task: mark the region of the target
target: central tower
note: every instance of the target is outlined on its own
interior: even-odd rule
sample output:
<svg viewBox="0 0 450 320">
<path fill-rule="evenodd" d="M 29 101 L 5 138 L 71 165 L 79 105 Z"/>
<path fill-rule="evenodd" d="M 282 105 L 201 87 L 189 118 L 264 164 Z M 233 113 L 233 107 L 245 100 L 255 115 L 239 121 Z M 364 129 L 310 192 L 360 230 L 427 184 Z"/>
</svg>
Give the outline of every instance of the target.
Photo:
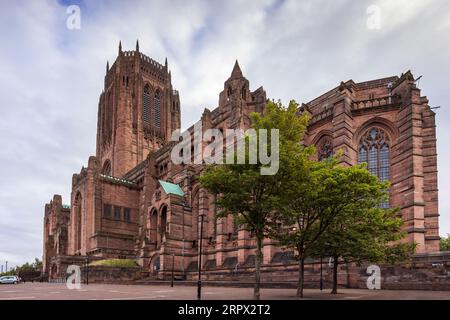
<svg viewBox="0 0 450 320">
<path fill-rule="evenodd" d="M 139 51 L 139 43 L 136 41 L 136 49 L 132 51 L 122 51 L 121 43 L 119 43 L 118 57 L 111 68 L 107 62 L 104 89 L 99 98 L 96 155 L 101 163 L 103 174 L 120 177 L 144 160 L 150 152 L 158 149 L 170 140 L 172 131 L 180 128 L 180 101 L 178 92 L 172 88 L 171 79 L 171 73 L 168 68 L 167 57 L 164 66 Z"/>
</svg>

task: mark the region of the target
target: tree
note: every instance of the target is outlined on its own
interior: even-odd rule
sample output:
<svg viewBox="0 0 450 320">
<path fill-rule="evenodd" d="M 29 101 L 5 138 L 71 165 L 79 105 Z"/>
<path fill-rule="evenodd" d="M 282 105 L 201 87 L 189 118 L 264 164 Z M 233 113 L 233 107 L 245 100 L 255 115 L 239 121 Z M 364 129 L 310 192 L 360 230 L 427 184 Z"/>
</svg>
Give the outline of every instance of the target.
<svg viewBox="0 0 450 320">
<path fill-rule="evenodd" d="M 359 172 L 355 177 L 355 171 L 365 170 L 365 166 L 362 165 L 344 169 L 349 176 L 351 187 L 366 189 L 365 185 L 370 186 L 367 191 L 371 190 L 369 194 L 365 191 L 361 191 L 358 201 L 348 203 L 337 219 L 328 227 L 313 246 L 311 256 L 329 256 L 333 258 L 333 277 L 332 294 L 336 294 L 338 281 L 337 277 L 339 260 L 341 259 L 346 263 L 354 262 L 361 263 L 365 261 L 372 262 L 393 262 L 406 259 L 414 250 L 414 246 L 410 244 L 395 244 L 391 242 L 403 239 L 404 233 L 400 231 L 403 221 L 397 214 L 398 208 L 388 209 L 381 208 L 379 204 L 385 201 L 387 196 L 386 188 L 387 184 L 377 181 L 376 176 L 369 176 L 367 170 Z M 355 187 L 355 183 L 360 185 Z"/>
<path fill-rule="evenodd" d="M 279 170 L 275 175 L 261 175 L 261 169 L 264 165 L 260 161 L 256 164 L 248 164 L 250 148 L 245 148 L 245 154 L 246 164 L 235 164 L 213 165 L 206 168 L 200 178 L 201 185 L 216 196 L 216 204 L 220 210 L 217 217 L 233 215 L 237 223 L 252 231 L 256 239 L 255 264 L 255 276 L 254 299 L 260 299 L 260 267 L 262 263 L 262 241 L 268 235 L 269 225 L 272 221 L 271 216 L 279 203 L 280 187 L 282 182 L 288 178 L 284 175 L 285 171 Z M 298 116 L 298 105 L 295 101 L 291 101 L 286 109 L 280 102 L 268 102 L 263 115 L 257 113 L 251 114 L 252 126 L 259 138 L 262 129 L 268 130 L 269 138 L 271 129 L 279 129 L 279 153 L 280 169 L 287 156 L 294 151 L 304 155 L 307 151 L 301 150 L 299 142 L 302 138 L 310 116 L 306 114 Z M 246 145 L 250 141 L 247 136 Z"/>
<path fill-rule="evenodd" d="M 448 234 L 447 233 L 447 237 L 441 237 L 440 240 L 440 251 L 450 251 L 450 235 Z"/>
<path fill-rule="evenodd" d="M 282 226 L 283 232 L 274 230 L 273 235 L 283 245 L 294 249 L 298 252 L 299 268 L 299 278 L 297 296 L 303 297 L 304 277 L 304 262 L 306 257 L 316 255 L 318 246 L 322 248 L 327 244 L 332 244 L 341 249 L 339 236 L 352 238 L 354 230 L 347 230 L 345 226 L 346 218 L 350 221 L 355 214 L 368 218 L 372 212 L 378 213 L 370 219 L 385 219 L 392 216 L 393 212 L 387 212 L 376 209 L 386 196 L 389 185 L 381 181 L 369 172 L 363 164 L 350 167 L 345 167 L 337 163 L 337 157 L 318 162 L 302 159 L 293 155 L 290 162 L 283 169 L 289 172 L 290 179 L 284 183 L 284 190 L 280 208 L 277 214 L 277 219 Z M 366 236 L 373 240 L 378 234 L 369 225 L 361 226 L 359 241 Z M 390 230 L 398 227 L 398 220 L 386 219 L 384 227 Z M 350 241 L 342 244 L 343 253 L 347 244 L 352 248 L 358 246 Z M 330 237 L 337 230 L 343 230 L 334 237 Z M 328 240 L 324 235 L 330 235 Z M 373 249 L 372 254 L 378 253 Z M 368 248 L 365 254 L 369 253 Z M 386 234 L 382 234 L 387 238 Z"/>
<path fill-rule="evenodd" d="M 18 275 L 22 273 L 31 272 L 35 272 L 42 271 L 42 261 L 35 257 L 35 261 L 31 263 L 27 262 L 21 265 L 14 268 L 12 268 L 7 272 L 0 274 L 0 276 L 13 275 Z"/>
</svg>

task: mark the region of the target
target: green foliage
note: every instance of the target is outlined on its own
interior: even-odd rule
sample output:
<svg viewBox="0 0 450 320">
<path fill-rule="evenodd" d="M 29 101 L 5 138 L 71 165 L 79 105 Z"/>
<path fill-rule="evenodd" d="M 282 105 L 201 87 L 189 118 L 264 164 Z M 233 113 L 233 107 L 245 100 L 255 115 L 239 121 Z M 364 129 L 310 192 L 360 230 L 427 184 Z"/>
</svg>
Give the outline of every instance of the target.
<svg viewBox="0 0 450 320">
<path fill-rule="evenodd" d="M 121 267 L 125 268 L 130 267 L 135 267 L 139 265 L 134 260 L 130 259 L 106 259 L 104 260 L 100 260 L 89 263 L 89 266 L 97 266 L 116 267 Z"/>
<path fill-rule="evenodd" d="M 0 273 L 0 276 L 15 275 L 17 275 L 29 272 L 38 272 L 42 271 L 42 261 L 35 257 L 35 261 L 31 263 L 27 262 L 20 266 L 16 266 L 15 268 L 12 268 L 7 272 Z"/>
<path fill-rule="evenodd" d="M 216 195 L 216 204 L 219 209 L 217 216 L 222 217 L 232 214 L 237 222 L 255 233 L 257 245 L 255 264 L 256 276 L 255 297 L 259 297 L 259 277 L 260 271 L 262 239 L 267 236 L 277 240 L 281 246 L 292 248 L 298 253 L 299 267 L 299 280 L 298 295 L 303 296 L 304 259 L 309 256 L 331 256 L 354 262 L 379 261 L 393 262 L 405 259 L 413 252 L 415 246 L 408 244 L 396 244 L 404 235 L 400 230 L 403 221 L 397 216 L 398 209 L 383 209 L 378 206 L 388 199 L 389 182 L 382 182 L 368 171 L 365 164 L 348 167 L 339 164 L 340 152 L 335 157 L 322 161 L 314 161 L 315 146 L 306 147 L 301 143 L 310 117 L 308 113 L 298 114 L 298 104 L 292 100 L 286 108 L 279 102 L 269 102 L 263 115 L 252 114 L 252 126 L 257 132 L 261 129 L 278 129 L 280 137 L 279 154 L 279 171 L 273 176 L 260 175 L 261 164 L 231 164 L 211 166 L 205 169 L 200 179 L 202 186 L 210 192 Z M 246 147 L 246 160 L 248 160 L 248 151 Z"/>
<path fill-rule="evenodd" d="M 381 182 L 367 171 L 364 165 L 349 167 L 339 167 L 333 168 L 342 176 L 339 185 L 334 191 L 345 194 L 335 203 L 331 202 L 326 205 L 332 208 L 339 204 L 339 216 L 324 232 L 314 245 L 311 255 L 340 257 L 347 262 L 360 262 L 364 261 L 377 262 L 395 261 L 397 259 L 404 259 L 405 255 L 410 251 L 410 247 L 403 245 L 392 246 L 392 242 L 402 239 L 405 235 L 400 231 L 403 221 L 398 215 L 398 209 L 382 209 L 377 205 L 386 200 L 388 184 Z M 345 188 L 341 189 L 341 184 L 345 184 Z"/>
<path fill-rule="evenodd" d="M 278 205 L 281 184 L 286 179 L 281 170 L 275 175 L 261 175 L 260 169 L 263 164 L 230 164 L 211 166 L 205 169 L 200 179 L 202 186 L 212 193 L 217 195 L 216 203 L 220 210 L 217 216 L 222 217 L 231 214 L 235 216 L 237 221 L 255 232 L 257 238 L 263 238 L 267 233 L 267 225 L 269 216 Z M 297 116 L 298 104 L 292 101 L 286 109 L 280 102 L 268 102 L 263 117 L 258 113 L 252 114 L 252 126 L 259 135 L 259 129 L 278 129 L 280 136 L 280 169 L 288 155 L 294 151 L 298 154 L 304 155 L 300 142 L 309 119 L 307 114 Z M 248 160 L 248 148 L 246 148 L 244 159 Z M 307 149 L 308 155 L 312 154 L 310 149 Z"/>
<path fill-rule="evenodd" d="M 448 234 L 447 233 L 447 237 L 441 237 L 440 242 L 440 251 L 450 251 L 450 235 Z"/>
<path fill-rule="evenodd" d="M 283 169 L 272 175 L 261 175 L 262 163 L 248 164 L 249 148 L 245 147 L 245 154 L 246 164 L 229 164 L 210 166 L 206 168 L 200 178 L 201 185 L 210 192 L 216 195 L 216 204 L 219 209 L 217 216 L 222 217 L 233 215 L 238 224 L 243 225 L 254 232 L 257 246 L 255 264 L 255 286 L 254 297 L 259 300 L 260 265 L 262 261 L 262 241 L 270 230 L 271 216 L 279 205 L 282 184 L 289 177 L 283 176 Z M 286 109 L 280 102 L 268 102 L 263 116 L 257 113 L 252 114 L 252 128 L 256 131 L 258 138 L 261 129 L 268 130 L 268 141 L 270 141 L 270 129 L 278 129 L 280 138 L 279 145 L 280 169 L 283 165 L 283 161 L 292 153 L 303 154 L 311 151 L 302 148 L 300 143 L 309 119 L 309 115 L 305 114 L 297 116 L 298 105 L 295 101 L 291 101 Z M 247 146 L 250 138 L 246 137 Z M 272 148 L 269 142 L 268 149 Z"/>
</svg>

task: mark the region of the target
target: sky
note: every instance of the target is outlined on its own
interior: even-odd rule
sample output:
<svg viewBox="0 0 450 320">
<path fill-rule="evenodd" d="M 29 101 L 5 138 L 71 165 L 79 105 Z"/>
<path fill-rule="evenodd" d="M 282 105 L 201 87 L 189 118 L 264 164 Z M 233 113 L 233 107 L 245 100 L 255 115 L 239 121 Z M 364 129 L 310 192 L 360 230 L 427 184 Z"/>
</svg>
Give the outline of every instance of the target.
<svg viewBox="0 0 450 320">
<path fill-rule="evenodd" d="M 71 179 L 95 152 L 98 98 L 102 90 L 107 60 L 111 65 L 116 58 L 120 39 L 124 50 L 134 50 L 137 38 L 142 52 L 163 64 L 167 56 L 174 86 L 180 92 L 182 128 L 187 128 L 199 119 L 204 108 L 214 109 L 218 103 L 218 96 L 237 59 L 253 90 L 263 85 L 270 99 L 280 99 L 286 103 L 291 99 L 306 102 L 337 86 L 340 82 L 352 79 L 357 82 L 395 75 L 411 70 L 416 77 L 422 75 L 419 86 L 436 109 L 438 149 L 440 232 L 443 236 L 450 232 L 450 170 L 446 163 L 450 161 L 450 153 L 447 135 L 450 131 L 450 94 L 448 77 L 450 73 L 450 6 L 449 0 L 309 0 L 151 1 L 74 1 L 26 0 L 10 1 L 0 0 L 0 266 L 7 261 L 10 267 L 42 256 L 42 244 L 44 204 L 50 201 L 53 194 L 62 194 L 64 203 L 70 203 Z M 72 4 L 80 8 L 80 25 L 66 23 L 77 21 L 67 9 Z"/>
</svg>

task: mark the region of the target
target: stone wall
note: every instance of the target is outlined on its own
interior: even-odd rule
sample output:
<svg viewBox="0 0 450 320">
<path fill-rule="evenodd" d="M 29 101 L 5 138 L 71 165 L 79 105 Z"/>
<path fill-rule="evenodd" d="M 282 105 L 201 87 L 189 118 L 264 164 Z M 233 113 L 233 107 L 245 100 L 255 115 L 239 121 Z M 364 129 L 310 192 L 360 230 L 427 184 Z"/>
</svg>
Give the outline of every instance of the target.
<svg viewBox="0 0 450 320">
<path fill-rule="evenodd" d="M 97 266 L 90 266 L 87 270 L 87 266 L 81 267 L 82 281 L 85 284 L 88 277 L 89 283 L 93 283 L 116 284 L 118 283 L 123 284 L 131 284 L 140 277 L 140 267 L 119 267 Z"/>
<path fill-rule="evenodd" d="M 442 252 L 438 253 L 413 255 L 411 262 L 392 265 L 379 265 L 381 270 L 381 289 L 394 290 L 450 290 L 450 252 Z M 298 279 L 298 265 L 294 263 L 274 263 L 261 266 L 261 280 L 265 286 L 296 287 Z M 254 268 L 248 265 L 236 268 L 217 268 L 202 271 L 202 281 L 219 281 L 234 282 L 238 285 L 253 282 L 254 276 Z M 354 264 L 349 265 L 340 264 L 338 270 L 338 285 L 342 287 L 367 289 L 367 268 L 370 264 L 358 266 Z M 319 288 L 320 278 L 320 260 L 310 260 L 305 267 L 305 288 Z M 322 269 L 322 274 L 325 288 L 331 288 L 332 278 L 332 265 L 327 261 L 323 260 Z M 197 272 L 189 272 L 185 275 L 187 280 L 197 280 Z"/>
<path fill-rule="evenodd" d="M 381 289 L 404 290 L 450 290 L 450 252 L 435 253 L 416 255 L 413 258 L 411 263 L 395 265 L 381 265 Z M 366 270 L 367 266 L 358 267 L 353 266 L 349 268 L 349 281 L 348 286 L 354 288 L 366 288 L 367 277 Z"/>
</svg>

